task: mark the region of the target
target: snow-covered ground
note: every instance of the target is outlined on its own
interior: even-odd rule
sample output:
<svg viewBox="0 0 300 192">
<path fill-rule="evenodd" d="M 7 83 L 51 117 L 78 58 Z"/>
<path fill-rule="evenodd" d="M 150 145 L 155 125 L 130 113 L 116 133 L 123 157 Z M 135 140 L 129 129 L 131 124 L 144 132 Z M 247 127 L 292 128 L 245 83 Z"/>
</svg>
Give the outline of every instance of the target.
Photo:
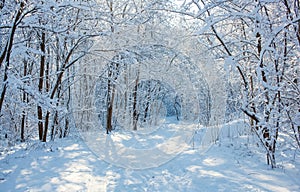
<svg viewBox="0 0 300 192">
<path fill-rule="evenodd" d="M 265 164 L 263 152 L 256 144 L 255 138 L 248 135 L 231 135 L 238 131 L 231 125 L 225 126 L 221 132 L 222 137 L 212 145 L 204 139 L 212 139 L 214 134 L 219 133 L 220 129 L 205 132 L 201 128 L 190 130 L 186 124 L 169 124 L 145 134 L 141 134 L 124 131 L 119 131 L 110 135 L 102 134 L 88 134 L 81 137 L 75 136 L 44 144 L 38 143 L 25 144 L 1 150 L 0 163 L 0 192 L 13 191 L 113 191 L 248 191 L 300 191 L 300 166 L 299 153 L 291 153 L 287 150 L 281 154 L 282 158 L 278 160 L 279 168 L 271 169 Z M 284 158 L 285 155 L 295 155 L 292 159 L 290 157 Z M 234 126 L 239 127 L 241 122 L 236 122 Z M 226 135 L 231 136 L 226 139 Z"/>
</svg>

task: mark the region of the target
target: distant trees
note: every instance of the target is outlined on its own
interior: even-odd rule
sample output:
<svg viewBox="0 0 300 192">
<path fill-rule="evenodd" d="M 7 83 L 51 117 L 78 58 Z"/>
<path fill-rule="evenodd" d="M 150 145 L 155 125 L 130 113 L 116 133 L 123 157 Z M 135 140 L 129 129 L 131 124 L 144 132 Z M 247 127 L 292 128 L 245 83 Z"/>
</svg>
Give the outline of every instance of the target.
<svg viewBox="0 0 300 192">
<path fill-rule="evenodd" d="M 280 134 L 290 134 L 295 146 L 300 147 L 299 142 L 299 129 L 296 116 L 299 116 L 299 51 L 300 47 L 299 34 L 300 29 L 299 12 L 299 0 L 269 1 L 261 1 L 257 0 L 253 1 L 233 0 L 235 1 L 187 1 L 178 12 L 184 15 L 196 18 L 202 27 L 199 27 L 198 33 L 201 41 L 207 45 L 208 50 L 214 54 L 216 58 L 220 58 L 224 60 L 225 66 L 231 74 L 239 74 L 242 85 L 242 100 L 240 109 L 249 117 L 254 131 L 262 143 L 266 150 L 268 163 L 274 168 L 276 165 L 275 156 L 277 140 Z"/>
<path fill-rule="evenodd" d="M 154 10 L 159 7 L 164 7 L 167 2 L 161 1 L 147 1 L 141 0 L 121 1 L 103 1 L 102 8 L 104 12 L 109 13 L 106 19 L 109 29 L 104 32 L 102 36 L 97 39 L 93 50 L 94 58 L 98 58 L 96 60 L 83 66 L 87 69 L 78 69 L 92 78 L 93 83 L 90 83 L 91 86 L 97 82 L 94 75 L 98 75 L 101 82 L 101 96 L 96 96 L 96 103 L 100 102 L 101 108 L 99 115 L 103 126 L 109 132 L 117 126 L 118 121 L 125 119 L 124 125 L 129 126 L 133 129 L 137 129 L 138 125 L 138 121 L 141 116 L 139 112 L 141 98 L 138 92 L 140 83 L 144 80 L 140 73 L 139 69 L 145 70 L 146 63 L 151 61 L 151 56 L 156 64 L 156 55 L 152 55 L 153 53 L 146 51 L 152 51 L 155 49 L 144 48 L 143 45 L 168 45 L 169 36 L 172 32 L 167 14 Z M 95 106 L 91 103 L 82 103 L 83 107 L 78 107 L 78 115 L 81 116 L 80 121 L 89 124 L 90 120 L 79 111 L 83 109 L 89 110 L 91 115 Z M 95 97 L 87 90 L 81 90 L 82 98 L 77 97 L 79 103 L 86 98 Z M 98 68 L 99 74 L 95 74 L 95 70 L 91 71 L 96 62 Z M 99 100 L 105 92 L 105 99 Z M 101 66 L 106 73 L 101 73 Z M 97 127 L 97 125 L 91 125 L 91 127 Z M 133 47 L 134 51 L 130 52 Z M 96 107 L 96 111 L 100 109 Z M 156 51 L 155 53 L 161 54 Z M 142 50 L 137 50 L 139 48 Z"/>
<path fill-rule="evenodd" d="M 114 113 L 122 113 L 123 111 L 136 113 L 134 115 L 129 117 L 128 114 L 121 114 L 127 117 L 133 122 L 138 118 L 137 110 L 137 101 L 134 102 L 134 94 L 131 96 L 132 90 L 124 92 L 125 103 L 119 103 L 121 101 L 117 98 L 123 97 L 118 92 L 119 85 L 117 81 L 118 76 L 124 71 L 122 63 L 124 58 L 119 53 L 131 47 L 142 44 L 152 42 L 157 42 L 156 37 L 157 36 L 155 28 L 164 26 L 163 21 L 157 11 L 152 10 L 153 7 L 164 5 L 159 1 L 151 1 L 137 0 L 125 1 L 121 0 L 117 1 L 113 1 L 105 0 L 100 3 L 101 20 L 97 21 L 108 28 L 101 30 L 101 35 L 96 39 L 96 43 L 93 49 L 93 56 L 89 56 L 90 60 L 88 59 L 83 66 L 76 66 L 79 73 L 83 73 L 85 78 L 89 78 L 89 87 L 94 85 L 98 79 L 94 77 L 98 75 L 106 84 L 101 84 L 101 90 L 107 93 L 105 101 L 101 101 L 104 106 L 105 104 L 105 115 L 101 112 L 101 118 L 105 123 L 102 122 L 108 133 L 112 130 L 115 125 Z M 92 112 L 95 106 L 89 102 L 81 102 L 88 97 L 93 101 L 94 95 L 86 89 L 77 94 L 76 101 L 78 108 L 78 113 L 75 115 L 79 115 L 81 120 L 80 126 L 84 123 L 89 124 L 90 120 L 88 117 Z M 138 70 L 132 68 L 131 72 L 135 74 L 136 86 L 139 82 Z M 121 106 L 128 107 L 127 102 L 132 102 L 135 103 L 133 109 L 121 109 Z M 105 74 L 95 74 L 96 71 L 100 72 L 105 70 Z M 130 84 L 129 80 L 124 79 L 126 86 Z M 90 112 L 84 113 L 79 112 L 83 109 Z M 90 125 L 85 127 L 95 127 L 98 125 Z M 83 106 L 79 108 L 79 102 Z M 81 78 L 79 82 L 84 82 Z M 90 87 L 89 91 L 94 88 Z M 97 70 L 90 70 L 93 69 L 97 68 Z M 124 78 L 128 77 L 124 75 Z"/>
<path fill-rule="evenodd" d="M 131 47 L 124 51 L 118 53 L 112 59 L 104 68 L 98 80 L 95 91 L 95 106 L 103 127 L 106 128 L 108 133 L 113 129 L 120 128 L 135 130 L 150 128 L 157 125 L 163 118 L 173 116 L 179 120 L 194 122 L 198 122 L 207 126 L 210 118 L 210 97 L 209 88 L 199 69 L 185 56 L 181 53 L 162 45 L 150 44 Z M 112 104 L 109 103 L 113 100 Z"/>
</svg>

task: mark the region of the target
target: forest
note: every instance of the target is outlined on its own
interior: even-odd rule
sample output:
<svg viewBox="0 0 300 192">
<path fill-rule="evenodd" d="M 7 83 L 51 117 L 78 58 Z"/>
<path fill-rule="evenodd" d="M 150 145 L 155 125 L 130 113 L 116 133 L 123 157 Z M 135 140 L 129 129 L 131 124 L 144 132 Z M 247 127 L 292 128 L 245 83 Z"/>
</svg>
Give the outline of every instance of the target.
<svg viewBox="0 0 300 192">
<path fill-rule="evenodd" d="M 2 147 L 6 148 L 20 143 L 37 142 L 46 143 L 60 138 L 64 139 L 76 131 L 85 132 L 96 130 L 109 135 L 119 131 L 146 131 L 158 126 L 168 118 L 174 118 L 174 121 L 190 123 L 196 126 L 212 127 L 242 119 L 248 123 L 248 132 L 254 136 L 259 146 L 264 152 L 266 164 L 273 168 L 278 168 L 276 158 L 280 150 L 288 145 L 294 153 L 299 153 L 300 144 L 300 0 L 167 0 L 0 0 L 0 138 Z"/>
</svg>

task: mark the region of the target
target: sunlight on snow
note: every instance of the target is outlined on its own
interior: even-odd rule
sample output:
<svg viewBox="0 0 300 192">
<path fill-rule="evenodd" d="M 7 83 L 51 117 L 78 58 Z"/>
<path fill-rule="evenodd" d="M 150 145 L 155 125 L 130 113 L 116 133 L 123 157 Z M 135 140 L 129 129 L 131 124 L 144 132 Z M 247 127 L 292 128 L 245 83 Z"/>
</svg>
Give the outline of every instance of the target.
<svg viewBox="0 0 300 192">
<path fill-rule="evenodd" d="M 216 158 L 211 158 L 209 157 L 205 159 L 201 162 L 205 165 L 208 166 L 217 166 L 221 165 L 225 163 L 224 159 Z"/>
<path fill-rule="evenodd" d="M 133 169 L 145 169 L 153 167 L 157 167 L 171 160 L 177 155 L 190 147 L 190 142 L 193 135 L 193 130 L 198 126 L 194 124 L 172 123 L 173 124 L 167 123 L 162 126 L 153 133 L 148 135 L 144 134 L 138 134 L 138 132 L 124 131 L 116 132 L 108 135 L 102 132 L 81 133 L 87 145 L 99 158 L 107 162 L 121 167 Z"/>
<path fill-rule="evenodd" d="M 203 167 L 195 165 L 191 165 L 193 166 L 190 166 L 186 169 L 189 171 L 194 173 L 198 173 L 201 177 L 211 176 L 209 177 L 225 177 L 224 175 L 216 171 L 204 169 Z"/>
</svg>

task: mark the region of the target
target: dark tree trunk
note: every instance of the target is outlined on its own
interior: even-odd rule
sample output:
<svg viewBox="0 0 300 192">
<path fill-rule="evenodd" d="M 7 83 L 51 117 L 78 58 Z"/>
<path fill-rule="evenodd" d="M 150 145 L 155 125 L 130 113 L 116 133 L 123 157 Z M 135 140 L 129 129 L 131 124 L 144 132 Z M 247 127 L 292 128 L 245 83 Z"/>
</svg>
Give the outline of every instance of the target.
<svg viewBox="0 0 300 192">
<path fill-rule="evenodd" d="M 24 132 L 25 132 L 26 116 L 26 111 L 24 110 L 22 111 L 21 126 L 21 131 L 20 136 L 21 142 L 24 142 L 25 140 Z M 22 102 L 25 103 L 27 102 L 27 93 L 24 91 L 23 90 L 22 97 Z M 23 68 L 24 66 L 23 76 L 25 77 L 27 74 L 27 63 L 28 62 L 24 61 L 24 65 Z M 24 83 L 26 83 L 25 81 Z"/>
<path fill-rule="evenodd" d="M 38 89 L 41 94 L 42 94 L 44 81 L 45 62 L 45 43 L 45 34 L 46 33 L 42 32 L 41 39 L 40 48 L 42 53 L 40 63 L 40 71 L 39 76 Z M 38 104 L 37 108 L 38 124 L 39 140 L 43 140 L 44 129 L 43 122 L 43 112 L 42 107 Z"/>
<path fill-rule="evenodd" d="M 48 110 L 45 117 L 45 126 L 42 140 L 44 142 L 48 141 L 47 140 L 47 135 L 49 123 L 50 113 Z"/>
<path fill-rule="evenodd" d="M 150 105 L 151 93 L 151 91 L 150 82 L 146 84 L 149 84 L 147 85 L 148 87 L 146 99 L 146 106 L 144 112 L 144 116 L 143 121 L 146 122 L 148 117 Z"/>
<path fill-rule="evenodd" d="M 112 76 L 113 72 L 109 69 L 108 74 L 108 82 L 107 99 L 107 114 L 106 131 L 108 135 L 112 130 L 113 128 L 112 126 L 113 114 L 114 96 L 115 92 L 113 83 L 111 81 Z"/>
<path fill-rule="evenodd" d="M 133 95 L 133 130 L 137 130 L 138 114 L 139 116 L 138 112 L 137 107 L 137 96 L 138 86 L 138 82 L 139 80 L 137 76 L 135 83 L 135 85 Z"/>
</svg>

